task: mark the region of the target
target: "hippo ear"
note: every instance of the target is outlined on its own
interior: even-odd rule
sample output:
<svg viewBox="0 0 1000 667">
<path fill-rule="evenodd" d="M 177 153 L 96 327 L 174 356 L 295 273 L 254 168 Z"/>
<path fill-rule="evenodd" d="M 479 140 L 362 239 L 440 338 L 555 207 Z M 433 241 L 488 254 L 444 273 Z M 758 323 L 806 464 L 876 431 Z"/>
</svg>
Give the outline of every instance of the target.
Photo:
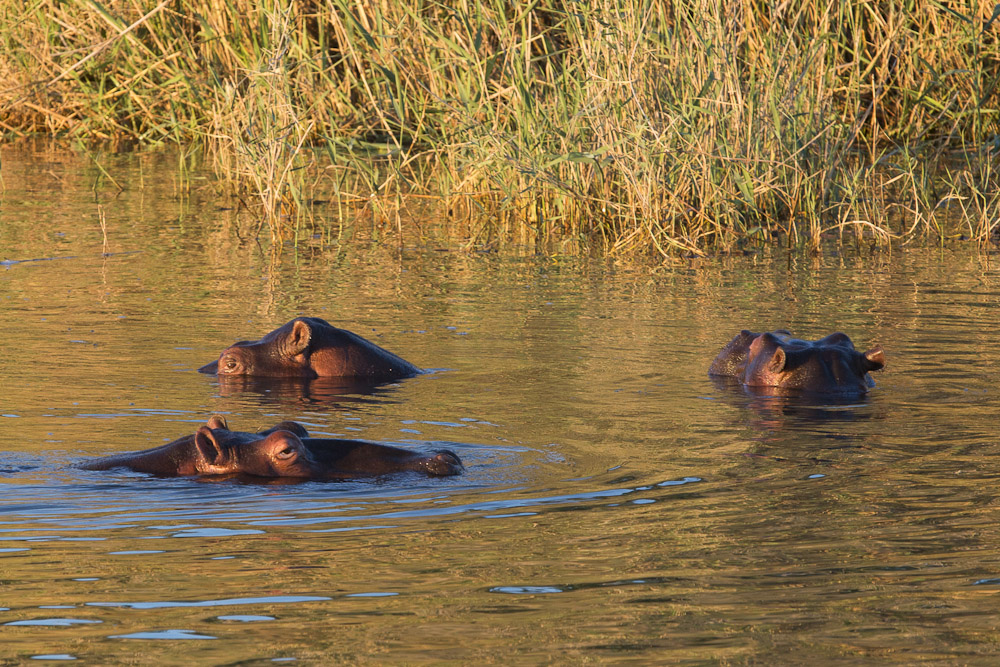
<svg viewBox="0 0 1000 667">
<path fill-rule="evenodd" d="M 196 469 L 200 472 L 208 472 L 222 464 L 225 457 L 224 452 L 215 435 L 212 430 L 208 426 L 203 426 L 199 428 L 194 437 L 195 455 L 196 459 L 195 464 Z"/>
<path fill-rule="evenodd" d="M 303 320 L 299 319 L 293 322 L 292 329 L 285 341 L 285 350 L 288 355 L 292 356 L 300 354 L 306 351 L 310 344 L 312 332 L 308 323 Z"/>
<path fill-rule="evenodd" d="M 229 430 L 228 425 L 224 417 L 220 415 L 214 415 L 207 421 L 207 427 L 210 429 L 220 429 L 218 428 Z"/>
<path fill-rule="evenodd" d="M 768 370 L 774 373 L 779 373 L 784 369 L 786 362 L 786 353 L 782 347 L 777 346 L 768 363 Z"/>
<path fill-rule="evenodd" d="M 864 358 L 862 364 L 866 371 L 878 370 L 884 367 L 885 363 L 884 353 L 883 348 L 879 345 L 877 345 L 865 352 L 863 356 Z"/>
</svg>

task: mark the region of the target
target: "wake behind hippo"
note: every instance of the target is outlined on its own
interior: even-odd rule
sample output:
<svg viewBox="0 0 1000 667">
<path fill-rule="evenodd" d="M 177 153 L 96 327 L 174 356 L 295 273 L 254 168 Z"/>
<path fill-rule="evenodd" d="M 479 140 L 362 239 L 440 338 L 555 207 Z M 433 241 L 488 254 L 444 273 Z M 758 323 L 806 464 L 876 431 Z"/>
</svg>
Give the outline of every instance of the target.
<svg viewBox="0 0 1000 667">
<path fill-rule="evenodd" d="M 224 350 L 218 360 L 199 368 L 199 372 L 229 376 L 300 377 L 306 378 L 327 377 L 355 378 L 376 383 L 411 377 L 422 372 L 419 368 L 392 353 L 349 331 L 336 328 L 320 318 L 302 317 L 294 319 L 258 340 L 237 342 Z"/>
<path fill-rule="evenodd" d="M 709 375 L 731 377 L 749 387 L 768 387 L 822 394 L 859 394 L 867 392 L 875 384 L 868 372 L 883 368 L 885 363 L 883 348 L 878 345 L 863 353 L 857 350 L 847 335 L 837 332 L 815 341 L 796 339 L 786 330 L 756 334 L 744 329 L 730 341 L 717 356 L 709 369 Z"/>
<path fill-rule="evenodd" d="M 433 476 L 459 475 L 464 469 L 458 456 L 447 449 L 425 454 L 397 447 L 366 441 L 308 437 L 306 429 L 296 422 L 286 421 L 258 433 L 231 431 L 222 416 L 214 416 L 192 435 L 185 436 L 165 445 L 146 450 L 115 455 L 82 463 L 77 467 L 88 470 L 106 470 L 121 468 L 159 476 L 232 475 L 246 475 L 265 478 L 344 479 L 385 475 L 402 472 L 418 472 Z"/>
</svg>

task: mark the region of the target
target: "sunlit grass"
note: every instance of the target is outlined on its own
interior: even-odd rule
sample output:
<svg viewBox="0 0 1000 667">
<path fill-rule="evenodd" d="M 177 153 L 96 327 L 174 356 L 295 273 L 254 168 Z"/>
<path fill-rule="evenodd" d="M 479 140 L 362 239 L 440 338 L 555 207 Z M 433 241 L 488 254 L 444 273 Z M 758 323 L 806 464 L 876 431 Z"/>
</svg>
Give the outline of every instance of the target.
<svg viewBox="0 0 1000 667">
<path fill-rule="evenodd" d="M 430 202 L 471 245 L 527 243 L 543 249 L 565 241 L 617 255 L 699 253 L 779 240 L 817 247 L 824 236 L 836 235 L 876 244 L 963 236 L 985 243 L 998 225 L 1000 5 L 974 0 L 959 7 L 926 0 L 838 3 L 619 2 L 602 0 L 533 2 L 285 0 L 64 1 L 38 0 L 0 7 L 1 128 L 10 136 L 40 131 L 81 138 L 203 144 L 211 148 L 219 170 L 278 241 L 294 233 L 305 202 L 315 190 L 393 230 L 411 223 L 406 208 Z"/>
<path fill-rule="evenodd" d="M 273 243 L 280 243 L 297 229 L 304 202 L 303 179 L 296 177 L 296 171 L 304 167 L 305 156 L 302 150 L 315 122 L 305 120 L 306 112 L 289 93 L 287 86 L 289 80 L 288 63 L 290 12 L 265 3 L 270 31 L 267 42 L 270 47 L 261 53 L 255 69 L 238 71 L 215 87 L 208 139 L 217 170 L 223 179 L 235 185 L 243 203 L 257 212 L 262 224 L 266 223 Z"/>
</svg>

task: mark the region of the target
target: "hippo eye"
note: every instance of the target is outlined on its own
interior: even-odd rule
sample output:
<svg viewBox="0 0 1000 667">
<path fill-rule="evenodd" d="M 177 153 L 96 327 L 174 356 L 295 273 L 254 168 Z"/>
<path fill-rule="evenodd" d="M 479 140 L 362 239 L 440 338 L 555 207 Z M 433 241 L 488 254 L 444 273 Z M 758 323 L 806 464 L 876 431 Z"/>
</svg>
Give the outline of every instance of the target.
<svg viewBox="0 0 1000 667">
<path fill-rule="evenodd" d="M 231 357 L 227 357 L 224 361 L 224 368 L 230 371 L 234 370 L 238 367 L 238 363 L 235 359 Z"/>
<path fill-rule="evenodd" d="M 278 459 L 285 460 L 292 458 L 296 455 L 296 450 L 291 447 L 286 447 L 276 453 L 276 456 Z"/>
</svg>

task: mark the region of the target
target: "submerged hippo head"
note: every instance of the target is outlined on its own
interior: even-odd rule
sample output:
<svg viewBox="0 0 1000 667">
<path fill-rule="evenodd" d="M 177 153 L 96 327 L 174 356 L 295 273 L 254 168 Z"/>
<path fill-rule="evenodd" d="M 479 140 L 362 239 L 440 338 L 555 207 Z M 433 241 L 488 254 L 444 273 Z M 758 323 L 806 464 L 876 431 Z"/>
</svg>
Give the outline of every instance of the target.
<svg viewBox="0 0 1000 667">
<path fill-rule="evenodd" d="M 314 462 L 318 477 L 329 479 L 345 479 L 369 476 L 379 476 L 404 472 L 417 472 L 432 476 L 449 476 L 461 474 L 465 468 L 456 453 L 448 449 L 440 449 L 429 452 L 415 451 L 381 443 L 362 440 L 310 437 L 304 426 L 292 421 L 284 421 L 267 430 L 262 431 L 257 435 L 265 435 L 278 431 L 290 432 L 298 436 Z"/>
<path fill-rule="evenodd" d="M 326 438 L 311 438 L 305 428 L 296 422 L 285 421 L 257 433 L 231 431 L 223 417 L 214 416 L 194 433 L 162 446 L 151 449 L 114 455 L 85 462 L 77 467 L 89 470 L 109 470 L 115 468 L 126 468 L 139 472 L 163 476 L 222 475 L 246 475 L 265 478 L 336 479 L 377 476 L 403 472 L 418 472 L 433 476 L 459 475 L 464 469 L 458 456 L 448 449 L 425 453 L 369 441 Z"/>
<path fill-rule="evenodd" d="M 414 470 L 422 472 L 432 476 L 448 476 L 460 474 L 464 470 L 464 466 L 458 456 L 453 451 L 445 449 L 446 450 L 440 450 L 432 456 L 422 457 L 414 464 Z"/>
<path fill-rule="evenodd" d="M 199 428 L 193 437 L 193 464 L 195 474 L 204 475 L 241 474 L 262 477 L 287 477 L 310 478 L 318 475 L 318 470 L 315 462 L 301 440 L 297 428 L 304 435 L 306 431 L 294 422 L 284 422 L 265 432 L 254 434 L 230 431 L 224 419 L 214 415 L 206 425 Z"/>
<path fill-rule="evenodd" d="M 351 332 L 333 327 L 323 319 L 302 317 L 294 319 L 256 341 L 240 341 L 225 349 L 218 359 L 200 368 L 199 372 L 231 376 L 306 377 L 349 377 L 378 382 L 413 376 L 421 372 L 416 366 Z"/>
<path fill-rule="evenodd" d="M 85 462 L 78 467 L 89 470 L 109 470 L 115 468 L 125 468 L 138 472 L 163 476 L 223 475 L 240 474 L 261 477 L 313 478 L 321 475 L 319 467 L 301 440 L 307 433 L 295 422 L 283 422 L 260 434 L 230 431 L 224 418 L 215 415 L 192 435 L 185 436 L 165 445 L 141 451 L 118 454 Z"/>
<path fill-rule="evenodd" d="M 709 369 L 709 375 L 733 377 L 744 385 L 751 387 L 773 387 L 808 392 L 832 394 L 863 393 L 875 385 L 868 372 L 883 368 L 885 362 L 883 349 L 879 345 L 863 353 L 856 349 L 848 336 L 838 332 L 816 341 L 797 340 L 786 330 L 756 334 L 744 329 L 720 352 Z"/>
</svg>

